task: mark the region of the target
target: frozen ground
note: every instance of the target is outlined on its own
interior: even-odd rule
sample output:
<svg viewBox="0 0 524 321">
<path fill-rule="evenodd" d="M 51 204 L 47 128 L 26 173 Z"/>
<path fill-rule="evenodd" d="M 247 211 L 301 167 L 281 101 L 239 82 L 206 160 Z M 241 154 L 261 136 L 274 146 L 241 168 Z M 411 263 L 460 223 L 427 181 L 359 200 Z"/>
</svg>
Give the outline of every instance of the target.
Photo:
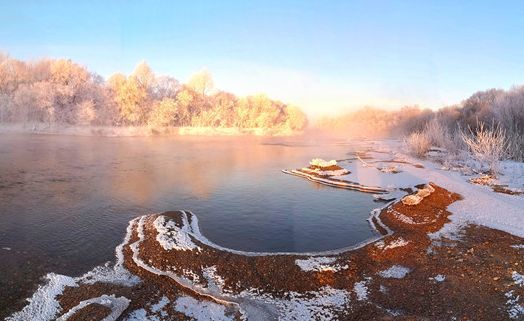
<svg viewBox="0 0 524 321">
<path fill-rule="evenodd" d="M 489 187 L 470 183 L 471 176 L 467 175 L 461 169 L 451 170 L 431 160 L 422 161 L 411 157 L 402 151 L 402 143 L 393 141 L 382 141 L 373 143 L 374 148 L 395 155 L 395 158 L 413 163 L 421 163 L 425 168 L 410 166 L 402 166 L 407 178 L 412 182 L 418 179 L 434 183 L 446 189 L 462 195 L 463 200 L 453 203 L 448 209 L 454 214 L 450 217 L 452 221 L 440 233 L 452 233 L 468 223 L 473 223 L 504 231 L 520 237 L 524 237 L 524 195 L 511 195 L 495 192 Z M 501 167 L 500 181 L 510 184 L 514 189 L 524 188 L 524 164 L 505 160 Z M 401 182 L 406 179 L 402 177 L 397 177 Z"/>
<path fill-rule="evenodd" d="M 371 299 L 378 294 L 397 290 L 394 285 L 404 281 L 409 285 L 402 291 L 411 291 L 412 279 L 429 266 L 416 266 L 404 258 L 415 253 L 427 253 L 422 242 L 418 242 L 414 235 L 387 235 L 359 253 L 369 255 L 362 261 L 350 251 L 346 253 L 326 253 L 311 256 L 303 255 L 242 252 L 223 248 L 207 240 L 199 231 L 197 217 L 182 210 L 177 221 L 160 215 L 151 217 L 145 216 L 131 220 L 124 242 L 116 250 L 117 262 L 114 268 L 100 267 L 78 278 L 49 274 L 48 283 L 38 289 L 23 310 L 12 315 L 8 320 L 52 320 L 62 312 L 56 298 L 68 287 L 80 288 L 97 283 L 122 284 L 131 287 L 144 282 L 123 267 L 124 249 L 128 249 L 127 259 L 129 266 L 173 283 L 181 292 L 170 298 L 163 296 L 156 298 L 144 308 L 136 308 L 127 314 L 126 320 L 161 320 L 168 315 L 168 311 L 175 311 L 195 320 L 238 320 L 249 314 L 255 320 L 265 320 L 267 315 L 279 320 L 332 320 L 342 313 L 367 303 L 365 310 L 385 311 L 392 316 L 402 315 L 402 311 L 383 308 Z M 403 153 L 399 142 L 373 142 L 362 146 L 364 150 L 348 160 L 338 161 L 338 165 L 348 170 L 350 174 L 338 177 L 334 175 L 325 179 L 349 180 L 384 188 L 397 199 L 404 196 L 409 189 L 421 198 L 404 204 L 412 209 L 436 189 L 428 187 L 430 182 L 463 196 L 462 200 L 452 203 L 449 207 L 451 222 L 431 237 L 456 235 L 469 222 L 504 231 L 524 238 L 524 196 L 500 194 L 487 187 L 470 183 L 470 178 L 461 171 L 451 171 L 434 162 L 416 160 Z M 520 265 L 515 265 L 511 278 L 511 285 L 504 294 L 507 316 L 517 319 L 524 315 L 520 294 L 524 281 Z M 122 296 L 104 294 L 82 301 L 61 317 L 62 321 L 92 302 L 111 308 L 111 316 L 118 317 L 128 306 L 130 299 Z M 452 271 L 428 271 L 419 282 L 431 282 L 421 286 L 423 294 L 430 285 L 436 292 L 440 283 L 445 284 L 458 278 Z M 273 292 L 266 289 L 271 282 L 278 279 L 279 270 L 288 274 L 278 285 L 300 277 L 307 281 L 289 285 L 298 287 L 318 280 L 319 286 L 315 289 L 302 288 L 300 292 L 292 288 L 283 288 Z M 251 271 L 224 273 L 230 266 L 237 267 L 239 262 L 247 262 L 245 266 L 253 267 L 264 282 L 260 285 L 257 278 L 242 278 Z M 517 163 L 505 167 L 503 179 L 518 186 L 522 177 L 516 176 L 521 165 Z M 518 241 L 507 247 L 519 251 L 523 245 Z M 334 286 L 339 282 L 347 282 L 340 288 Z M 413 251 L 408 247 L 418 247 L 424 250 Z M 392 296 L 387 301 L 395 302 L 396 298 Z M 178 254 L 183 260 L 173 260 Z M 367 266 L 358 262 L 371 262 Z M 200 263 L 192 267 L 195 260 Z M 158 247 L 150 246 L 153 241 Z"/>
</svg>

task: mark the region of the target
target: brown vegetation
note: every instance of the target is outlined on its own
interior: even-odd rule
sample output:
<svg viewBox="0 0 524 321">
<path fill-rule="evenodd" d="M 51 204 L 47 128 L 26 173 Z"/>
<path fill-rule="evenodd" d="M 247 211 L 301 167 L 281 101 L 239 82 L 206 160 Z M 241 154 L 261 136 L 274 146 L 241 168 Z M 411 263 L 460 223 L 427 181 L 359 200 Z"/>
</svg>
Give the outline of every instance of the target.
<svg viewBox="0 0 524 321">
<path fill-rule="evenodd" d="M 309 258 L 301 255 L 273 255 L 247 256 L 218 249 L 192 238 L 201 251 L 165 250 L 156 241 L 156 231 L 152 223 L 157 215 L 144 218 L 144 241 L 140 243 L 138 257 L 152 267 L 184 276 L 204 288 L 209 286 L 203 273 L 203 267 L 214 267 L 216 275 L 224 280 L 223 290 L 233 296 L 246 289 L 258 289 L 259 293 L 285 299 L 290 290 L 302 293 L 317 290 L 326 286 L 347 291 L 352 295 L 347 307 L 336 312 L 336 318 L 342 320 L 438 320 L 447 319 L 470 320 L 508 320 L 507 292 L 511 291 L 515 296 L 524 295 L 524 289 L 513 282 L 512 273 L 523 265 L 521 250 L 513 246 L 522 243 L 522 239 L 502 232 L 476 226 L 469 226 L 462 231 L 462 235 L 459 240 L 429 238 L 427 233 L 440 230 L 450 214 L 445 207 L 461 198 L 457 195 L 432 184 L 434 191 L 417 205 L 409 206 L 398 202 L 384 209 L 377 218 L 393 232 L 381 239 L 354 250 L 330 255 L 336 258 L 335 264 L 348 266 L 342 270 L 302 271 L 294 260 Z M 99 296 L 103 293 L 121 295 L 131 298 L 131 304 L 120 319 L 136 309 L 143 308 L 151 312 L 150 305 L 165 294 L 172 302 L 182 295 L 188 295 L 204 301 L 210 300 L 220 304 L 224 302 L 190 289 L 170 278 L 149 272 L 135 264 L 130 245 L 138 240 L 138 221 L 134 220 L 130 243 L 124 247 L 125 265 L 131 272 L 140 276 L 145 282 L 130 288 L 99 284 L 68 288 L 59 301 L 65 311 L 87 298 Z M 401 278 L 383 276 L 382 271 L 395 266 L 407 267 L 409 272 Z M 353 290 L 357 283 L 366 284 L 366 299 L 362 300 Z M 182 224 L 181 212 L 162 213 L 175 221 L 177 225 Z M 172 320 L 186 320 L 184 316 L 173 310 L 171 305 L 168 312 Z M 409 219 L 401 219 L 399 214 Z M 235 314 L 232 306 L 231 315 Z"/>
</svg>

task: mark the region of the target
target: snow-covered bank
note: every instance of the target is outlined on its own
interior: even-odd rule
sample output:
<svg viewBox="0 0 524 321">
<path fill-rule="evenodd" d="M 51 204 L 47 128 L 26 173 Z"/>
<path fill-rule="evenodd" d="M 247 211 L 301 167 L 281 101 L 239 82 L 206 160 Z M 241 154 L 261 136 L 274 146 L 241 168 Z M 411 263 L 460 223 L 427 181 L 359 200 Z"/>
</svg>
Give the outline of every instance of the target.
<svg viewBox="0 0 524 321">
<path fill-rule="evenodd" d="M 458 174 L 456 184 L 462 184 L 464 188 L 478 188 L 498 196 L 518 199 L 518 196 L 497 194 L 485 187 L 471 184 L 462 174 L 440 170 L 430 162 L 418 163 L 397 151 L 369 151 L 355 153 L 350 159 L 337 161 L 337 166 L 344 166 L 349 173 L 338 179 L 368 173 L 379 186 L 389 185 L 390 196 L 397 199 L 372 212 L 370 222 L 381 231 L 381 236 L 352 248 L 316 253 L 261 253 L 232 250 L 211 242 L 201 233 L 196 215 L 188 211 L 179 211 L 145 215 L 130 221 L 124 242 L 117 250 L 117 266 L 129 271 L 129 275 L 141 277 L 142 283 L 110 282 L 116 274 L 119 281 L 125 279 L 110 269 L 98 268 L 88 275 L 78 278 L 63 277 L 58 280 L 65 284 L 55 287 L 42 286 L 34 298 L 45 298 L 56 316 L 83 316 L 83 308 L 97 304 L 116 310 L 119 304 L 107 299 L 110 295 L 129 303 L 129 308 L 122 312 L 119 320 L 160 320 L 186 317 L 198 320 L 338 320 L 422 319 L 435 320 L 435 316 L 446 319 L 503 320 L 521 318 L 524 294 L 522 284 L 524 260 L 522 249 L 523 239 L 511 234 L 480 226 L 455 223 L 455 218 L 463 215 L 448 211 L 464 201 L 454 190 L 447 190 L 436 184 L 449 180 L 453 183 L 454 174 Z M 461 237 L 453 239 L 439 236 L 448 236 L 460 228 Z M 39 313 L 40 309 L 25 308 L 26 313 Z M 327 167 L 335 164 L 318 162 Z M 420 302 L 432 302 L 429 306 Z"/>
<path fill-rule="evenodd" d="M 497 193 L 488 187 L 470 183 L 471 176 L 465 175 L 458 169 L 453 171 L 431 160 L 425 160 L 415 159 L 403 152 L 401 143 L 393 141 L 385 142 L 379 141 L 373 143 L 373 148 L 388 152 L 400 159 L 413 163 L 421 163 L 423 167 L 404 166 L 403 170 L 413 178 L 435 183 L 440 186 L 461 195 L 464 199 L 454 203 L 448 208 L 453 215 L 450 218 L 452 222 L 446 225 L 441 233 L 451 233 L 456 232 L 462 227 L 468 224 L 476 224 L 504 231 L 520 237 L 524 237 L 524 196 Z M 511 161 L 502 162 L 503 173 L 500 179 L 515 188 L 524 187 L 524 164 Z"/>
<path fill-rule="evenodd" d="M 312 172 L 302 169 L 283 172 L 304 177 L 323 184 L 343 188 L 349 188 L 364 191 L 371 191 L 379 194 L 383 192 L 388 194 L 377 196 L 378 199 L 399 198 L 407 194 L 406 190 L 418 185 L 432 182 L 437 185 L 461 195 L 463 200 L 453 203 L 449 209 L 454 214 L 450 217 L 451 221 L 441 233 L 455 233 L 468 224 L 476 224 L 504 231 L 520 237 L 524 237 L 524 195 L 512 195 L 495 192 L 492 188 L 470 183 L 472 177 L 459 168 L 453 170 L 434 161 L 430 158 L 425 160 L 415 159 L 405 152 L 401 141 L 378 141 L 362 142 L 358 145 L 361 150 L 348 159 L 340 161 L 336 164 L 350 173 L 340 176 L 334 175 L 324 176 L 316 175 Z M 501 174 L 495 182 L 507 186 L 512 191 L 524 190 L 524 164 L 512 161 L 504 161 L 501 165 Z M 413 202 L 420 201 L 421 197 L 415 194 L 408 197 L 405 202 Z M 395 171 L 384 171 L 383 168 L 390 168 L 395 166 Z"/>
</svg>

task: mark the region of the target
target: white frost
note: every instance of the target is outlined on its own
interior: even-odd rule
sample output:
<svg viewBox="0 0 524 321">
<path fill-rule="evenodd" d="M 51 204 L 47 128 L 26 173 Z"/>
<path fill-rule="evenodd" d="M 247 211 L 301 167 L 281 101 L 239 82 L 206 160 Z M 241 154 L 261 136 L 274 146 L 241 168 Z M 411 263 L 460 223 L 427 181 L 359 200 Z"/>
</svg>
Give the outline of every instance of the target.
<svg viewBox="0 0 524 321">
<path fill-rule="evenodd" d="M 386 250 L 395 248 L 405 246 L 410 243 L 410 241 L 406 241 L 404 238 L 400 237 L 391 242 L 386 245 L 384 241 L 380 241 L 375 244 L 376 247 L 380 249 Z"/>
<path fill-rule="evenodd" d="M 192 318 L 196 321 L 206 321 L 210 320 L 217 321 L 228 321 L 235 319 L 231 316 L 226 315 L 226 310 L 225 306 L 209 301 L 200 301 L 188 296 L 182 296 L 177 299 L 175 303 L 175 309 L 180 312 Z"/>
<path fill-rule="evenodd" d="M 46 275 L 48 282 L 44 285 L 40 286 L 30 299 L 28 299 L 29 304 L 20 311 L 15 313 L 6 319 L 6 321 L 25 321 L 29 320 L 36 321 L 45 321 L 54 319 L 59 312 L 60 308 L 59 303 L 54 299 L 61 294 L 66 286 L 73 287 L 78 286 L 74 278 L 62 275 L 50 273 Z"/>
<path fill-rule="evenodd" d="M 394 265 L 389 268 L 378 273 L 381 277 L 386 278 L 391 278 L 400 279 L 405 277 L 411 270 L 412 269 L 399 265 Z"/>
<path fill-rule="evenodd" d="M 515 284 L 521 287 L 524 286 L 524 275 L 521 274 L 515 271 L 513 271 L 512 274 L 512 279 L 513 279 Z"/>
<path fill-rule="evenodd" d="M 302 168 L 301 170 L 309 173 L 313 173 L 318 175 L 321 176 L 341 176 L 345 175 L 350 173 L 349 172 L 347 169 L 329 170 L 312 169 L 308 168 Z"/>
<path fill-rule="evenodd" d="M 518 319 L 522 316 L 524 315 L 524 306 L 522 306 L 519 302 L 520 296 L 514 294 L 512 289 L 511 291 L 506 292 L 505 295 L 507 299 L 506 304 L 507 306 L 507 310 L 508 314 L 511 319 Z"/>
<path fill-rule="evenodd" d="M 336 272 L 347 268 L 350 266 L 346 265 L 332 264 L 336 261 L 336 257 L 311 257 L 307 259 L 298 259 L 294 261 L 302 270 L 307 272 L 314 271 L 318 272 L 327 271 L 331 271 Z"/>
<path fill-rule="evenodd" d="M 102 296 L 82 301 L 76 306 L 71 309 L 65 314 L 56 320 L 59 321 L 66 321 L 78 311 L 87 306 L 95 303 L 100 304 L 111 309 L 111 313 L 100 321 L 113 321 L 117 319 L 128 306 L 130 302 L 130 300 L 124 297 L 118 297 L 118 298 L 113 295 L 102 295 Z"/>
<path fill-rule="evenodd" d="M 430 278 L 431 279 L 437 282 L 442 282 L 447 278 L 444 276 L 445 275 L 439 274 L 434 277 Z"/>
<path fill-rule="evenodd" d="M 165 250 L 172 250 L 172 249 L 185 251 L 188 250 L 202 250 L 192 240 L 190 236 L 189 224 L 187 221 L 187 216 L 183 214 L 183 220 L 182 227 L 178 227 L 174 221 L 170 220 L 166 222 L 166 217 L 160 214 L 153 223 L 157 231 L 156 239 Z"/>
<path fill-rule="evenodd" d="M 368 277 L 368 279 L 354 283 L 354 289 L 357 299 L 357 300 L 362 301 L 367 300 L 368 296 L 368 290 L 367 283 L 370 279 Z"/>
<path fill-rule="evenodd" d="M 408 195 L 402 198 L 402 203 L 406 205 L 416 205 L 420 203 L 424 198 L 428 196 L 432 193 L 434 192 L 434 188 L 430 185 L 428 184 L 423 188 L 418 189 L 418 190 L 416 194 Z"/>
<path fill-rule="evenodd" d="M 318 158 L 314 159 L 313 158 L 310 162 L 310 165 L 315 166 L 317 166 L 323 168 L 337 165 L 337 161 L 335 160 L 326 161 L 322 159 Z"/>
<path fill-rule="evenodd" d="M 349 294 L 346 290 L 334 289 L 330 287 L 323 287 L 317 292 L 308 292 L 304 294 L 299 294 L 295 292 L 291 292 L 288 299 L 280 302 L 280 314 L 279 321 L 294 321 L 298 320 L 305 321 L 330 321 L 336 318 L 335 312 L 342 311 L 349 302 Z"/>
</svg>

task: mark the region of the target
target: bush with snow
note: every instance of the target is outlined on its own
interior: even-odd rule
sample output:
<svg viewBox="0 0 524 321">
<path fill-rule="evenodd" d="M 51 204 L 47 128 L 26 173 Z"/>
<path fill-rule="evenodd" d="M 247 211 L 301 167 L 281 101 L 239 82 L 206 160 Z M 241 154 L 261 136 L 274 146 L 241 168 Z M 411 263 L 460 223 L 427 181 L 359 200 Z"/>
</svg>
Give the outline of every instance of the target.
<svg viewBox="0 0 524 321">
<path fill-rule="evenodd" d="M 326 168 L 337 165 L 337 161 L 335 160 L 326 161 L 322 159 L 318 158 L 317 158 L 310 160 L 310 165 L 313 166 L 322 168 Z"/>
<path fill-rule="evenodd" d="M 460 131 L 462 138 L 473 155 L 480 164 L 481 168 L 485 165 L 488 167 L 489 171 L 492 175 L 496 175 L 499 171 L 500 161 L 506 155 L 507 147 L 505 130 L 501 127 L 497 125 L 490 129 L 487 128 L 484 123 L 480 122 L 478 128 L 474 131 L 470 129 L 469 132 Z"/>
<path fill-rule="evenodd" d="M 415 132 L 411 134 L 406 138 L 406 143 L 410 154 L 411 154 L 417 157 L 424 157 L 429 150 L 431 146 L 431 142 L 428 138 L 424 132 Z"/>
<path fill-rule="evenodd" d="M 450 134 L 448 128 L 443 125 L 437 118 L 433 118 L 432 120 L 428 122 L 423 132 L 423 133 L 431 145 L 443 148 L 449 151 L 455 152 L 457 146 L 452 139 Z"/>
</svg>

